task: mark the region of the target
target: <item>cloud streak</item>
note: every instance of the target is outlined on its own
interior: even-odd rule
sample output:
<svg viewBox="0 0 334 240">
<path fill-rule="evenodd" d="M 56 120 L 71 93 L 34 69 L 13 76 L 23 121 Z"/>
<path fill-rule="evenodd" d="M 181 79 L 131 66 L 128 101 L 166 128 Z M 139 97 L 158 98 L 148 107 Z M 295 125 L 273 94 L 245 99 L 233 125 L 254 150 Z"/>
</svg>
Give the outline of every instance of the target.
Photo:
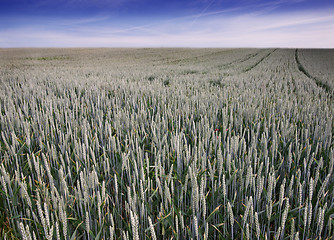
<svg viewBox="0 0 334 240">
<path fill-rule="evenodd" d="M 0 47 L 7 47 L 285 47 L 312 48 L 316 47 L 329 48 L 334 48 L 334 17 L 331 10 L 321 12 L 309 11 L 276 14 L 254 13 L 235 14 L 239 11 L 235 9 L 228 9 L 220 11 L 204 12 L 209 8 L 205 8 L 200 14 L 171 19 L 140 25 L 121 25 L 114 22 L 107 16 L 99 16 L 90 18 L 66 19 L 59 22 L 51 21 L 37 26 L 15 27 L 0 30 Z"/>
</svg>

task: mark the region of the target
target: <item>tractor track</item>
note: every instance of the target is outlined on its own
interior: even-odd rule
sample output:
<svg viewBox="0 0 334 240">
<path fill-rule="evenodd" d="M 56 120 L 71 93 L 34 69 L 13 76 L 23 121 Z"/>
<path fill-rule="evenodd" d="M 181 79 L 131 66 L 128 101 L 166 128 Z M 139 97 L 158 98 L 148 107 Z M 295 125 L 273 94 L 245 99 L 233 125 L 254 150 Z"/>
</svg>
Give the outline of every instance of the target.
<svg viewBox="0 0 334 240">
<path fill-rule="evenodd" d="M 227 63 L 217 66 L 217 68 L 221 70 L 221 69 L 225 69 L 223 68 L 237 63 L 242 63 L 258 55 L 261 51 L 262 50 L 258 51 L 252 54 L 250 54 L 245 57 L 237 59 L 231 62 Z"/>
<path fill-rule="evenodd" d="M 264 60 L 267 58 L 273 53 L 277 50 L 277 48 L 275 49 L 266 55 L 253 65 L 243 71 L 244 73 L 249 71 L 256 67 L 258 65 Z"/>
<path fill-rule="evenodd" d="M 298 56 L 298 49 L 296 49 L 295 52 L 295 60 L 297 64 L 298 70 L 301 72 L 310 79 L 314 81 L 317 85 L 319 87 L 323 89 L 332 96 L 332 90 L 330 86 L 328 84 L 324 83 L 320 80 L 310 74 L 304 67 L 301 63 Z"/>
<path fill-rule="evenodd" d="M 171 64 L 186 63 L 192 62 L 194 61 L 198 63 L 204 61 L 203 58 L 211 56 L 215 56 L 220 54 L 223 53 L 227 53 L 225 52 L 230 51 L 232 50 L 228 50 L 224 49 L 224 50 L 217 51 L 209 53 L 196 56 L 187 57 L 185 58 L 175 59 L 167 62 L 167 64 Z"/>
</svg>

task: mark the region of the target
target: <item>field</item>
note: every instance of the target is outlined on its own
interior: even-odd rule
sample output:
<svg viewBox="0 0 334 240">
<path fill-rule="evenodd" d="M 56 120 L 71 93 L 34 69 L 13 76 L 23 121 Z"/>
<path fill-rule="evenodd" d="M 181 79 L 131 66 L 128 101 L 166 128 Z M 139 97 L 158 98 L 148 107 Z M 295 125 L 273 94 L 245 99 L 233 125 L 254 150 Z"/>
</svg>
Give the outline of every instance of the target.
<svg viewBox="0 0 334 240">
<path fill-rule="evenodd" d="M 334 124 L 334 50 L 287 49 L 161 49 L 0 49 L 0 232 L 1 239 L 167 239 L 334 239 Z"/>
</svg>

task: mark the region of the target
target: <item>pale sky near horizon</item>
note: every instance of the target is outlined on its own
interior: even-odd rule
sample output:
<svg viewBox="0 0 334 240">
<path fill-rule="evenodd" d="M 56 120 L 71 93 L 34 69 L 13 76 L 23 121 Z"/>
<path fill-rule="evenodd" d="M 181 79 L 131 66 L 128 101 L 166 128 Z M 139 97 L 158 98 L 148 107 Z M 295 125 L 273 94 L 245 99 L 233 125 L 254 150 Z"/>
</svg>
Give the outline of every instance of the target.
<svg viewBox="0 0 334 240">
<path fill-rule="evenodd" d="M 184 1 L 176 0 L 76 0 L 0 0 L 0 48 L 15 47 L 279 47 L 302 48 L 334 48 L 334 0 L 328 0 L 188 0 Z"/>
</svg>

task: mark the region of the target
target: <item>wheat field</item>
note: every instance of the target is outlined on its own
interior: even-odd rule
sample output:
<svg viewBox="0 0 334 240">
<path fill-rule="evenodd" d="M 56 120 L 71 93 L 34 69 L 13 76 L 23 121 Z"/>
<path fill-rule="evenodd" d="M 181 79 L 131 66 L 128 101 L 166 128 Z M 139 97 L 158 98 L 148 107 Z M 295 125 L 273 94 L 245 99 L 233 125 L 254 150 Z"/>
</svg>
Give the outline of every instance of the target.
<svg viewBox="0 0 334 240">
<path fill-rule="evenodd" d="M 334 110 L 334 50 L 290 49 L 149 49 L 0 49 L 0 183 L 0 239 L 50 239 L 64 240 L 85 239 L 334 239 L 334 148 L 333 144 L 334 130 L 333 122 Z"/>
</svg>

